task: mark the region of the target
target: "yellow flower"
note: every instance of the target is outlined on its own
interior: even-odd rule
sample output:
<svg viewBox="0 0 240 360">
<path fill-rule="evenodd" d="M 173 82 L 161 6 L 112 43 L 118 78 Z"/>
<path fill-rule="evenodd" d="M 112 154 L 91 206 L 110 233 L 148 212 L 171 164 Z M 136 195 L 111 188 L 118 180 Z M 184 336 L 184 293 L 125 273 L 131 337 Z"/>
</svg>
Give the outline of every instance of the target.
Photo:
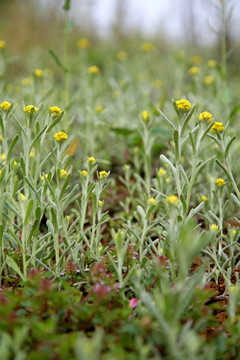
<svg viewBox="0 0 240 360">
<path fill-rule="evenodd" d="M 212 68 L 213 67 L 217 66 L 216 65 L 216 61 L 211 59 L 207 61 L 207 65 Z"/>
<path fill-rule="evenodd" d="M 34 158 L 35 156 L 35 152 L 36 151 L 32 150 L 29 155 L 30 155 L 30 158 Z"/>
<path fill-rule="evenodd" d="M 2 110 L 7 112 L 11 107 L 12 104 L 10 102 L 6 101 L 5 101 L 1 103 L 0 106 Z"/>
<path fill-rule="evenodd" d="M 57 106 L 51 106 L 53 107 L 49 107 L 49 111 L 51 112 L 54 117 L 55 117 L 59 116 L 62 112 L 62 110 Z"/>
<path fill-rule="evenodd" d="M 203 61 L 203 57 L 200 55 L 196 55 L 191 58 L 191 63 L 194 65 L 198 65 L 202 63 Z"/>
<path fill-rule="evenodd" d="M 67 134 L 63 132 L 58 132 L 60 133 L 55 133 L 53 137 L 54 137 L 57 142 L 61 142 L 63 140 L 67 140 L 68 138 Z"/>
<path fill-rule="evenodd" d="M 87 161 L 88 165 L 89 163 L 94 164 L 96 163 L 96 159 L 93 157 L 89 157 Z"/>
<path fill-rule="evenodd" d="M 82 49 L 86 49 L 90 47 L 90 41 L 86 38 L 80 38 L 77 43 L 78 47 Z"/>
<path fill-rule="evenodd" d="M 23 84 L 21 85 L 27 86 L 31 85 L 31 83 L 32 79 L 29 77 L 25 77 L 27 78 L 23 78 L 21 82 Z"/>
<path fill-rule="evenodd" d="M 232 235 L 235 235 L 236 234 L 236 230 L 234 228 L 232 231 Z"/>
<path fill-rule="evenodd" d="M 179 110 L 188 111 L 189 111 L 191 107 L 191 103 L 185 99 L 180 99 L 182 100 L 177 100 L 176 103 L 176 105 Z"/>
<path fill-rule="evenodd" d="M 60 174 L 62 178 L 66 178 L 67 176 L 67 171 L 65 170 L 60 170 Z"/>
<path fill-rule="evenodd" d="M 223 180 L 225 179 L 219 178 L 215 181 L 215 184 L 219 187 L 221 187 L 227 183 Z"/>
<path fill-rule="evenodd" d="M 51 178 L 50 180 L 50 174 L 44 174 L 41 178 L 42 182 L 43 181 L 47 178 L 50 182 Z"/>
<path fill-rule="evenodd" d="M 38 110 L 38 108 L 33 105 L 29 105 L 24 108 L 24 112 L 28 114 L 29 116 L 30 114 L 32 109 L 34 109 L 34 113 L 36 113 Z"/>
<path fill-rule="evenodd" d="M 158 175 L 161 177 L 165 176 L 166 175 L 166 171 L 164 169 L 160 168 L 158 171 Z"/>
<path fill-rule="evenodd" d="M 99 200 L 98 203 L 99 206 L 102 206 L 103 205 L 103 201 Z"/>
<path fill-rule="evenodd" d="M 2 135 L 0 135 L 0 142 L 2 142 Z"/>
<path fill-rule="evenodd" d="M 125 164 L 123 167 L 124 172 L 125 171 L 128 171 L 130 169 L 130 165 L 129 164 Z"/>
<path fill-rule="evenodd" d="M 6 42 L 4 40 L 0 40 L 0 50 L 4 49 L 6 46 Z"/>
<path fill-rule="evenodd" d="M 119 61 L 125 61 L 127 58 L 127 53 L 124 51 L 120 51 L 117 53 L 117 57 Z"/>
<path fill-rule="evenodd" d="M 25 199 L 25 195 L 21 193 L 20 194 L 20 198 L 23 202 Z"/>
<path fill-rule="evenodd" d="M 166 179 L 166 183 L 169 183 L 171 180 L 168 176 Z"/>
<path fill-rule="evenodd" d="M 97 106 L 96 108 L 96 112 L 100 113 L 101 112 L 103 111 L 103 107 L 101 106 Z"/>
<path fill-rule="evenodd" d="M 178 197 L 174 195 L 170 195 L 170 196 L 166 198 L 166 200 L 169 204 L 177 206 L 178 204 Z"/>
<path fill-rule="evenodd" d="M 4 153 L 2 154 L 0 159 L 3 160 L 7 159 L 6 158 L 6 154 Z"/>
<path fill-rule="evenodd" d="M 34 72 L 34 76 L 38 78 L 42 77 L 43 75 L 43 70 L 41 69 L 35 69 Z"/>
<path fill-rule="evenodd" d="M 108 173 L 104 170 L 100 172 L 99 175 L 100 179 L 105 178 L 108 176 Z"/>
<path fill-rule="evenodd" d="M 214 123 L 211 128 L 211 132 L 213 133 L 220 132 L 224 131 L 224 128 L 223 123 L 218 122 L 214 122 Z"/>
<path fill-rule="evenodd" d="M 197 66 L 194 66 L 189 69 L 189 74 L 194 75 L 195 75 L 199 74 L 200 70 L 199 69 Z"/>
<path fill-rule="evenodd" d="M 80 173 L 83 177 L 87 177 L 88 173 L 88 171 L 84 170 L 83 169 Z"/>
<path fill-rule="evenodd" d="M 150 112 L 145 110 L 145 112 L 144 110 L 141 114 L 142 119 L 146 122 L 148 122 L 150 119 L 151 113 Z"/>
<path fill-rule="evenodd" d="M 99 74 L 100 70 L 98 66 L 94 65 L 92 67 L 91 65 L 88 69 L 88 73 L 91 74 Z"/>
<path fill-rule="evenodd" d="M 154 198 L 150 198 L 148 201 L 149 203 L 153 205 L 154 203 L 155 205 L 155 199 Z"/>
<path fill-rule="evenodd" d="M 215 224 L 214 224 L 209 228 L 213 231 L 218 231 L 219 227 Z"/>
<path fill-rule="evenodd" d="M 214 76 L 209 75 L 208 75 L 204 77 L 203 82 L 205 85 L 210 85 L 215 81 L 213 77 Z"/>
<path fill-rule="evenodd" d="M 206 111 L 199 114 L 199 121 L 205 121 L 210 124 L 212 120 L 212 114 Z"/>
<path fill-rule="evenodd" d="M 207 197 L 203 195 L 204 196 L 201 196 L 202 201 L 204 201 L 204 203 L 207 199 Z"/>
<path fill-rule="evenodd" d="M 153 43 L 149 42 L 145 42 L 141 44 L 141 50 L 144 52 L 151 52 L 154 48 L 154 47 Z"/>
</svg>

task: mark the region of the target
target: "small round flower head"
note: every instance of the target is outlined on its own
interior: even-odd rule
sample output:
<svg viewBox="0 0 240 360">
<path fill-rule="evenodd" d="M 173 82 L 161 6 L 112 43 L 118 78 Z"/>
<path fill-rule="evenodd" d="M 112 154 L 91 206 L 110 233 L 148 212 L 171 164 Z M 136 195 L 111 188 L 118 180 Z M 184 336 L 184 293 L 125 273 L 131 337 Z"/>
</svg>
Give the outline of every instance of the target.
<svg viewBox="0 0 240 360">
<path fill-rule="evenodd" d="M 81 49 L 86 49 L 90 47 L 90 41 L 86 38 L 80 38 L 77 43 L 77 46 Z"/>
<path fill-rule="evenodd" d="M 0 50 L 4 49 L 6 46 L 6 42 L 4 40 L 0 40 Z"/>
<path fill-rule="evenodd" d="M 0 104 L 0 108 L 4 111 L 6 111 L 6 112 L 10 110 L 8 109 L 10 109 L 12 104 L 10 102 L 6 101 L 5 101 Z"/>
<path fill-rule="evenodd" d="M 166 175 L 166 171 L 162 168 L 160 168 L 157 173 L 158 173 L 159 176 L 162 177 Z"/>
<path fill-rule="evenodd" d="M 32 150 L 29 155 L 30 155 L 30 158 L 34 158 L 35 156 L 35 152 L 36 151 Z"/>
<path fill-rule="evenodd" d="M 208 198 L 204 195 L 202 195 L 201 198 L 204 203 L 207 199 Z"/>
<path fill-rule="evenodd" d="M 155 199 L 154 198 L 150 198 L 148 201 L 149 204 L 154 205 L 155 203 Z"/>
<path fill-rule="evenodd" d="M 204 77 L 203 82 L 205 85 L 210 85 L 215 81 L 213 76 L 209 75 L 208 75 Z"/>
<path fill-rule="evenodd" d="M 176 103 L 176 105 L 179 110 L 186 111 L 186 112 L 190 110 L 191 106 L 191 104 L 188 100 L 184 99 L 180 99 L 182 100 L 177 100 Z"/>
<path fill-rule="evenodd" d="M 145 112 L 144 110 L 141 114 L 142 119 L 146 122 L 148 122 L 150 119 L 151 113 L 150 112 L 145 110 Z"/>
<path fill-rule="evenodd" d="M 207 61 L 207 65 L 211 68 L 215 67 L 216 65 L 216 61 L 211 59 Z"/>
<path fill-rule="evenodd" d="M 30 115 L 30 114 L 33 108 L 35 110 L 32 112 L 36 113 L 38 110 L 38 108 L 33 105 L 29 105 L 24 108 L 24 112 L 29 115 Z"/>
<path fill-rule="evenodd" d="M 68 138 L 67 134 L 63 132 L 58 132 L 60 133 L 56 133 L 55 132 L 54 137 L 57 142 L 60 142 L 64 140 L 67 140 Z"/>
<path fill-rule="evenodd" d="M 211 225 L 210 229 L 213 231 L 217 232 L 219 228 L 218 225 L 214 224 L 212 225 Z"/>
<path fill-rule="evenodd" d="M 87 163 L 89 164 L 93 164 L 93 166 L 96 162 L 96 159 L 95 158 L 91 156 L 91 157 L 88 158 Z"/>
<path fill-rule="evenodd" d="M 49 110 L 51 114 L 55 117 L 59 116 L 62 112 L 62 110 L 57 106 L 51 106 L 53 107 L 49 107 Z"/>
<path fill-rule="evenodd" d="M 34 72 L 34 76 L 38 78 L 42 77 L 43 75 L 43 70 L 41 69 L 35 69 Z"/>
<path fill-rule="evenodd" d="M 101 106 L 97 106 L 96 108 L 96 112 L 99 113 L 101 113 L 103 111 L 103 107 Z"/>
<path fill-rule="evenodd" d="M 131 298 L 129 301 L 129 306 L 133 309 L 137 306 L 138 302 L 139 301 L 135 298 Z"/>
<path fill-rule="evenodd" d="M 63 169 L 61 170 L 60 171 L 60 175 L 62 178 L 66 178 L 67 176 L 67 171 Z"/>
<path fill-rule="evenodd" d="M 43 174 L 43 176 L 41 176 L 41 180 L 43 181 L 47 178 L 49 182 L 51 180 L 50 175 L 51 174 L 46 173 L 48 174 Z"/>
<path fill-rule="evenodd" d="M 195 75 L 199 74 L 200 71 L 198 67 L 196 66 L 194 66 L 189 69 L 189 74 L 191 75 Z"/>
<path fill-rule="evenodd" d="M 99 200 L 98 203 L 99 206 L 101 207 L 103 205 L 103 201 Z"/>
<path fill-rule="evenodd" d="M 94 65 L 92 67 L 91 65 L 88 69 L 88 73 L 93 75 L 101 73 L 100 72 L 100 70 L 98 66 Z"/>
<path fill-rule="evenodd" d="M 80 173 L 83 177 L 87 177 L 88 173 L 88 171 L 84 170 L 83 169 Z"/>
<path fill-rule="evenodd" d="M 200 65 L 203 61 L 203 57 L 200 55 L 194 55 L 191 59 L 191 63 L 194 65 Z"/>
<path fill-rule="evenodd" d="M 170 196 L 166 198 L 166 202 L 167 202 L 172 205 L 177 206 L 178 204 L 178 197 L 175 195 L 170 195 Z"/>
<path fill-rule="evenodd" d="M 211 132 L 213 133 L 222 132 L 224 131 L 224 128 L 223 123 L 218 122 L 214 122 L 214 123 L 211 128 Z"/>
<path fill-rule="evenodd" d="M 154 47 L 153 43 L 149 42 L 145 42 L 141 44 L 141 50 L 144 52 L 151 52 L 154 48 Z"/>
<path fill-rule="evenodd" d="M 21 82 L 23 86 L 27 86 L 31 85 L 32 80 L 31 77 L 25 77 L 27 78 L 23 78 Z"/>
<path fill-rule="evenodd" d="M 20 198 L 23 202 L 25 199 L 25 195 L 21 193 L 20 194 Z"/>
<path fill-rule="evenodd" d="M 104 170 L 99 173 L 99 178 L 102 179 L 106 178 L 108 175 L 108 173 Z"/>
<path fill-rule="evenodd" d="M 212 120 L 212 114 L 206 111 L 199 114 L 199 121 L 205 121 L 210 124 Z"/>
<path fill-rule="evenodd" d="M 223 180 L 225 179 L 219 178 L 215 181 L 215 184 L 219 187 L 221 187 L 227 183 Z"/>
<path fill-rule="evenodd" d="M 124 51 L 120 51 L 117 53 L 117 57 L 119 61 L 125 61 L 127 58 L 127 53 Z"/>
</svg>

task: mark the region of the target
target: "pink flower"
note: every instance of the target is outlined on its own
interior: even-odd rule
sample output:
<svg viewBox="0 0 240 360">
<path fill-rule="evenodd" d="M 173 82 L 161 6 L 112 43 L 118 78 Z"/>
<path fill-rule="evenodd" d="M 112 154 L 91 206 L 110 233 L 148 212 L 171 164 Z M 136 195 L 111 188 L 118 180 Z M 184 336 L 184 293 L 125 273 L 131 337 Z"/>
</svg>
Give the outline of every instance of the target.
<svg viewBox="0 0 240 360">
<path fill-rule="evenodd" d="M 130 307 L 133 309 L 137 306 L 138 302 L 139 301 L 135 298 L 131 298 L 129 301 L 130 303 Z"/>
</svg>

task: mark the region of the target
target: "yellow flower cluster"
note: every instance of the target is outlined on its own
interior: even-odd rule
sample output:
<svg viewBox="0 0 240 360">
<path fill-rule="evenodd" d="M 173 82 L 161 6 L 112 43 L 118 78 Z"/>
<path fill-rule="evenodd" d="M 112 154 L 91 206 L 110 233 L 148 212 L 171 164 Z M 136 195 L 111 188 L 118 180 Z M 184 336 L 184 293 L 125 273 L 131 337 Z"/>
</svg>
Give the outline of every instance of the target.
<svg viewBox="0 0 240 360">
<path fill-rule="evenodd" d="M 166 171 L 164 169 L 160 168 L 158 171 L 158 175 L 161 177 L 165 176 L 166 175 Z"/>
<path fill-rule="evenodd" d="M 63 132 L 58 132 L 60 133 L 56 133 L 55 132 L 54 137 L 57 142 L 61 142 L 63 140 L 67 140 L 68 138 L 67 134 Z"/>
<path fill-rule="evenodd" d="M 77 43 L 78 47 L 82 49 L 86 49 L 90 47 L 90 41 L 86 38 L 80 38 Z"/>
<path fill-rule="evenodd" d="M 224 128 L 223 123 L 218 122 L 214 122 L 214 123 L 211 128 L 211 132 L 213 133 L 220 132 L 224 131 Z"/>
<path fill-rule="evenodd" d="M 0 106 L 0 107 L 2 110 L 7 112 L 11 107 L 12 104 L 10 102 L 6 101 L 5 101 L 1 103 Z"/>
<path fill-rule="evenodd" d="M 154 205 L 155 203 L 155 199 L 153 198 L 151 198 L 148 200 L 149 204 Z"/>
<path fill-rule="evenodd" d="M 176 206 L 178 205 L 178 197 L 175 195 L 171 195 L 167 197 L 166 200 L 169 204 Z"/>
<path fill-rule="evenodd" d="M 144 110 L 141 114 L 142 119 L 146 122 L 148 122 L 150 119 L 151 113 L 150 112 L 145 110 L 145 112 Z"/>
<path fill-rule="evenodd" d="M 87 177 L 88 173 L 88 171 L 84 170 L 83 169 L 80 173 L 83 177 Z"/>
<path fill-rule="evenodd" d="M 97 106 L 96 108 L 96 112 L 99 113 L 103 111 L 103 107 L 101 106 Z"/>
<path fill-rule="evenodd" d="M 202 56 L 197 54 L 198 55 L 194 55 L 191 59 L 191 63 L 194 65 L 199 65 L 203 62 L 203 58 Z"/>
<path fill-rule="evenodd" d="M 216 66 L 216 61 L 211 59 L 207 61 L 207 65 L 211 68 Z"/>
<path fill-rule="evenodd" d="M 194 66 L 189 69 L 189 74 L 191 75 L 195 75 L 199 74 L 200 71 L 198 67 L 196 66 Z"/>
<path fill-rule="evenodd" d="M 94 164 L 96 163 L 96 159 L 93 157 L 89 157 L 87 161 L 88 165 L 89 163 Z"/>
<path fill-rule="evenodd" d="M 154 47 L 153 43 L 149 42 L 144 42 L 143 44 L 142 42 L 141 49 L 143 52 L 151 52 L 154 48 Z"/>
<path fill-rule="evenodd" d="M 209 75 L 208 75 L 204 77 L 203 82 L 205 85 L 210 85 L 215 81 L 213 77 L 214 76 Z"/>
<path fill-rule="evenodd" d="M 61 170 L 60 171 L 60 175 L 62 178 L 66 178 L 67 176 L 67 171 L 63 169 Z"/>
<path fill-rule="evenodd" d="M 117 57 L 119 61 L 125 61 L 127 58 L 127 53 L 124 51 L 120 51 L 117 53 Z"/>
<path fill-rule="evenodd" d="M 219 228 L 216 224 L 214 224 L 209 228 L 213 231 L 216 231 L 217 232 Z"/>
<path fill-rule="evenodd" d="M 204 203 L 207 199 L 208 198 L 204 195 L 202 195 L 201 198 Z"/>
<path fill-rule="evenodd" d="M 219 187 L 221 187 L 227 183 L 223 180 L 225 179 L 219 178 L 215 181 L 215 184 Z"/>
<path fill-rule="evenodd" d="M 6 42 L 4 40 L 0 40 L 0 50 L 5 48 L 6 46 Z"/>
<path fill-rule="evenodd" d="M 199 114 L 199 121 L 205 121 L 210 124 L 212 120 L 212 114 L 206 111 Z"/>
<path fill-rule="evenodd" d="M 53 107 L 49 107 L 49 111 L 51 112 L 54 117 L 55 117 L 59 116 L 62 112 L 62 110 L 57 106 L 51 106 Z"/>
<path fill-rule="evenodd" d="M 177 108 L 180 110 L 185 111 L 189 111 L 191 107 L 191 104 L 188 100 L 184 99 L 180 99 L 182 100 L 177 100 L 176 103 Z"/>
<path fill-rule="evenodd" d="M 99 74 L 100 72 L 100 70 L 98 66 L 94 65 L 92 67 L 91 65 L 88 69 L 88 73 L 92 75 Z"/>
<path fill-rule="evenodd" d="M 102 171 L 100 171 L 99 175 L 100 179 L 106 178 L 108 175 L 108 173 L 104 170 Z"/>
<path fill-rule="evenodd" d="M 34 76 L 38 78 L 42 77 L 43 75 L 43 70 L 41 69 L 35 69 L 34 72 Z"/>
<path fill-rule="evenodd" d="M 29 116 L 32 110 L 33 109 L 34 109 L 34 113 L 36 113 L 38 110 L 38 108 L 33 105 L 29 105 L 24 108 L 24 112 L 28 114 Z"/>
</svg>

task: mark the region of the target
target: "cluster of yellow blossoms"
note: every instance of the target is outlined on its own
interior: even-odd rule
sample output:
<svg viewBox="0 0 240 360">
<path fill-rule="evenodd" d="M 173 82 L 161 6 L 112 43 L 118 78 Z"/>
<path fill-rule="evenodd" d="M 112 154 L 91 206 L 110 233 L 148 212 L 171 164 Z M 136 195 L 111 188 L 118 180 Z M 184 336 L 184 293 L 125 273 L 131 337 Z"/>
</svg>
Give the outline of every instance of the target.
<svg viewBox="0 0 240 360">
<path fill-rule="evenodd" d="M 180 99 L 182 100 L 177 100 L 176 103 L 177 108 L 180 110 L 185 111 L 189 111 L 191 107 L 191 104 L 188 100 L 184 99 Z"/>
<path fill-rule="evenodd" d="M 49 108 L 50 113 L 55 117 L 59 116 L 62 112 L 62 110 L 57 106 L 53 106 Z"/>
<path fill-rule="evenodd" d="M 38 110 L 38 108 L 33 105 L 29 105 L 24 108 L 24 112 L 29 115 L 30 115 L 31 111 L 32 111 L 32 108 L 33 110 L 34 108 L 33 113 L 36 113 Z"/>
<path fill-rule="evenodd" d="M 55 132 L 54 137 L 57 142 L 60 142 L 64 140 L 67 140 L 68 138 L 67 134 L 61 131 L 62 132 L 56 133 Z"/>
<path fill-rule="evenodd" d="M 205 121 L 210 124 L 212 120 L 212 114 L 207 111 L 205 111 L 199 114 L 199 121 Z"/>
<path fill-rule="evenodd" d="M 10 110 L 8 109 L 10 109 L 12 104 L 10 102 L 6 101 L 5 101 L 0 104 L 0 108 L 4 111 L 6 111 L 6 112 Z"/>
</svg>

